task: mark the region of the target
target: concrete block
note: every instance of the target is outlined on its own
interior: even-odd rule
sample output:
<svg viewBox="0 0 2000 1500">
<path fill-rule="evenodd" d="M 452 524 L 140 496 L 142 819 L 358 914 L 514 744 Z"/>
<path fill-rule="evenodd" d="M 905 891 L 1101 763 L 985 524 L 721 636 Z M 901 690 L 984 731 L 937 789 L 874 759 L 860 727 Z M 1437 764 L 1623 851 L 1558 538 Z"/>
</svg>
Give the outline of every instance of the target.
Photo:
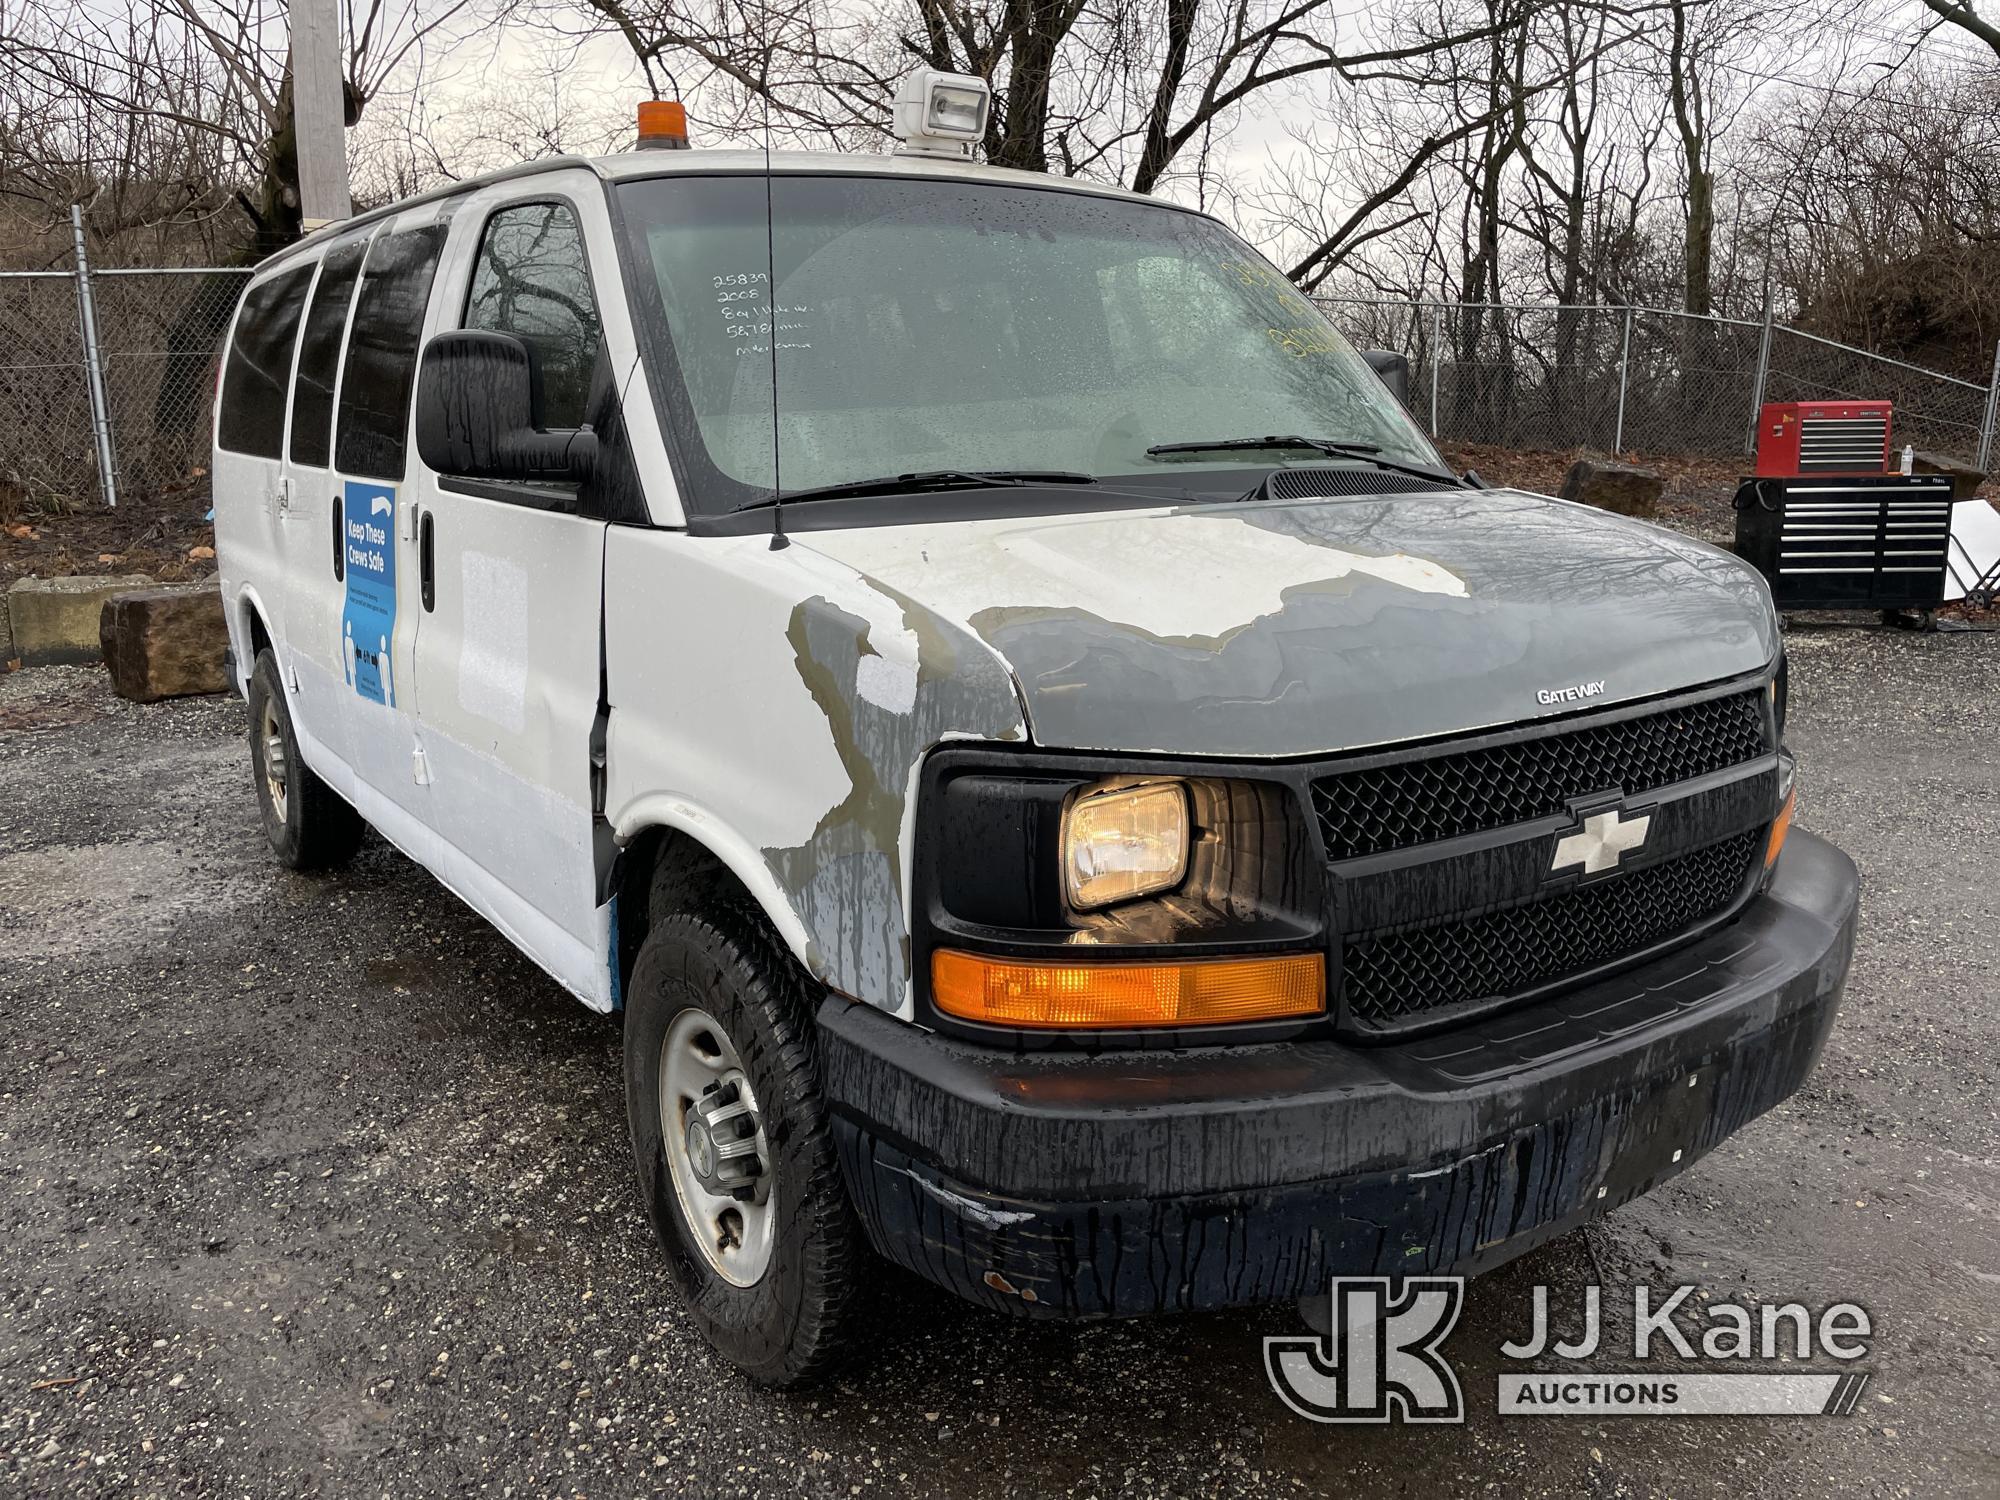
<svg viewBox="0 0 2000 1500">
<path fill-rule="evenodd" d="M 1611 459 L 1583 458 L 1575 463 L 1566 476 L 1560 491 L 1561 498 L 1624 515 L 1651 520 L 1657 517 L 1659 499 L 1664 487 L 1663 478 L 1653 470 Z"/>
<path fill-rule="evenodd" d="M 221 596 L 212 584 L 159 587 L 118 593 L 103 601 L 100 618 L 100 645 L 115 690 L 122 698 L 149 703 L 170 697 L 223 693 L 230 687 L 224 665 L 228 639 Z"/>
<path fill-rule="evenodd" d="M 7 600 L 15 654 L 24 667 L 96 663 L 100 658 L 99 622 L 103 601 L 114 594 L 151 585 L 150 576 L 135 574 L 118 576 L 77 576 L 48 579 L 20 578 L 8 589 Z"/>
</svg>

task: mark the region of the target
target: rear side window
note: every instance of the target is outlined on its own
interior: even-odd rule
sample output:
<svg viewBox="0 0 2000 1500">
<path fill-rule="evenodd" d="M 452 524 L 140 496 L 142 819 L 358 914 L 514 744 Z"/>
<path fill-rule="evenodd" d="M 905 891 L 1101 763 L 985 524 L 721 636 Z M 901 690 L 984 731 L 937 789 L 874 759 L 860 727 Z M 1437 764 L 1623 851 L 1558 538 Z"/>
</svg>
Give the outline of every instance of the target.
<svg viewBox="0 0 2000 1500">
<path fill-rule="evenodd" d="M 246 295 L 238 317 L 225 368 L 218 423 L 218 445 L 228 451 L 272 459 L 281 457 L 284 433 L 286 400 L 301 311 L 314 266 L 307 264 L 254 286 Z"/>
<path fill-rule="evenodd" d="M 363 271 L 340 385 L 335 466 L 343 473 L 383 479 L 403 478 L 409 414 L 425 311 L 445 232 L 444 225 L 434 225 L 401 233 L 380 235 L 372 242 Z"/>
<path fill-rule="evenodd" d="M 531 347 L 541 371 L 545 425 L 553 429 L 582 426 L 600 341 L 600 327 L 581 229 L 573 210 L 566 203 L 544 202 L 507 208 L 495 213 L 486 225 L 474 269 L 464 321 L 465 328 L 515 334 Z"/>
<path fill-rule="evenodd" d="M 337 248 L 327 255 L 305 319 L 293 395 L 289 453 L 294 463 L 325 467 L 331 455 L 335 384 L 348 311 L 366 246 L 365 240 Z"/>
</svg>

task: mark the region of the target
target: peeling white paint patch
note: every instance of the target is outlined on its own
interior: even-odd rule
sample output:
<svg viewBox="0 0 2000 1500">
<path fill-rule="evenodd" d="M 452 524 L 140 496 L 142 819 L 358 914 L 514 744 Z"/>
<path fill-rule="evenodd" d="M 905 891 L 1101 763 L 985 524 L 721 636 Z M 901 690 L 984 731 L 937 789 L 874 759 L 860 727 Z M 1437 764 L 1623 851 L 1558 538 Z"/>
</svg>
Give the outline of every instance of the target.
<svg viewBox="0 0 2000 1500">
<path fill-rule="evenodd" d="M 791 563 L 807 582 L 798 590 L 801 599 L 818 593 L 866 622 L 868 645 L 882 657 L 916 663 L 920 641 L 905 619 L 904 606 L 875 587 L 850 568 L 810 548 L 798 548 Z"/>
<path fill-rule="evenodd" d="M 1289 590 L 1361 575 L 1419 593 L 1466 598 L 1466 582 L 1434 561 L 1400 552 L 1379 556 L 1313 543 L 1230 514 L 1128 512 L 1112 517 L 960 523 L 952 527 L 951 545 L 939 545 L 932 526 L 912 526 L 814 535 L 813 546 L 961 621 L 992 609 L 1082 611 L 1163 638 L 1217 638 L 1283 608 Z"/>
<path fill-rule="evenodd" d="M 800 599 L 821 591 L 797 575 L 811 555 L 803 543 L 772 553 L 765 538 L 689 539 L 669 533 L 614 527 L 607 545 L 606 628 L 616 711 L 612 714 L 609 806 L 620 810 L 640 796 L 663 794 L 699 804 L 752 849 L 796 847 L 810 840 L 822 817 L 852 791 L 825 714 L 803 681 L 787 627 Z M 823 559 L 811 559 L 828 580 L 845 580 L 837 598 L 871 599 L 865 610 L 882 614 L 885 631 L 902 623 L 893 602 L 871 589 L 857 588 L 853 573 Z M 662 650 L 662 642 L 699 643 L 682 650 Z M 878 652 L 883 637 L 870 627 Z"/>
<path fill-rule="evenodd" d="M 459 705 L 465 712 L 494 723 L 517 735 L 525 727 L 525 701 L 529 658 L 528 577 L 525 568 L 509 558 L 468 550 L 461 555 L 462 636 L 458 682 Z"/>
<path fill-rule="evenodd" d="M 901 936 L 908 937 L 910 929 L 910 914 L 914 909 L 915 827 L 920 801 L 919 788 L 924 768 L 924 759 L 920 756 L 909 768 L 903 792 L 903 801 L 898 836 L 898 861 L 900 873 L 900 909 L 898 915 L 902 929 Z M 914 974 L 906 964 L 900 992 L 892 1013 L 904 1019 L 914 1019 Z"/>
<path fill-rule="evenodd" d="M 856 687 L 860 696 L 875 706 L 899 715 L 907 715 L 915 705 L 918 677 L 914 663 L 879 655 L 863 655 L 856 665 Z"/>
</svg>

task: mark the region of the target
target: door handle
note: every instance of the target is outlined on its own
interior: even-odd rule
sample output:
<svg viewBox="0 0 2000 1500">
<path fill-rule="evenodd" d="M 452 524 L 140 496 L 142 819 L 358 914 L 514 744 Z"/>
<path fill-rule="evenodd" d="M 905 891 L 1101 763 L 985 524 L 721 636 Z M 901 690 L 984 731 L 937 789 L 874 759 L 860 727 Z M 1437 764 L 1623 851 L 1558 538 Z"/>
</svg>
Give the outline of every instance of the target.
<svg viewBox="0 0 2000 1500">
<path fill-rule="evenodd" d="M 333 571 L 336 582 L 344 582 L 345 566 L 345 549 L 344 506 L 342 496 L 334 495 L 331 504 L 333 555 Z"/>
<path fill-rule="evenodd" d="M 425 510 L 421 515 L 419 527 L 419 568 L 421 601 L 425 612 L 433 612 L 435 603 L 435 569 L 434 514 Z"/>
</svg>

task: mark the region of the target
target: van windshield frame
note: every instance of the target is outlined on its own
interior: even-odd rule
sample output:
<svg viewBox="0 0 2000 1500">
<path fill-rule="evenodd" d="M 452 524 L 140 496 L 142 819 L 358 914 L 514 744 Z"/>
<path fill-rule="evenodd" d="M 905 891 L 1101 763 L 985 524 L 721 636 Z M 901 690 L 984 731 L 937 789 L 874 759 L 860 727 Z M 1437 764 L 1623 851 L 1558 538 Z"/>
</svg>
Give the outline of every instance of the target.
<svg viewBox="0 0 2000 1500">
<path fill-rule="evenodd" d="M 927 470 L 1071 470 L 1163 499 L 1242 493 L 1245 466 L 1346 461 L 1296 449 L 1249 460 L 1242 451 L 1148 454 L 1148 448 L 1286 433 L 1364 446 L 1391 460 L 1442 470 L 1443 459 L 1366 362 L 1282 273 L 1218 221 L 1189 209 L 1061 187 L 897 173 L 716 171 L 624 179 L 608 185 L 629 303 L 688 515 L 714 517 L 767 504 L 775 495 Z M 1101 506 L 1095 487 L 1077 487 L 1074 508 Z"/>
</svg>

